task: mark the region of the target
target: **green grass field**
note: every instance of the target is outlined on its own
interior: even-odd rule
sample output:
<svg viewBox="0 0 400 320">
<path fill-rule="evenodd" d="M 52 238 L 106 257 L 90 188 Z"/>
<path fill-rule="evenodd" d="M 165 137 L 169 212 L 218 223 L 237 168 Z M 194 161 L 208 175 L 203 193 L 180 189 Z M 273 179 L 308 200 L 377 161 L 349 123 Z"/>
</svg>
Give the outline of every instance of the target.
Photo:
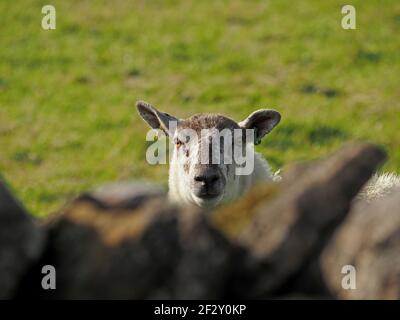
<svg viewBox="0 0 400 320">
<path fill-rule="evenodd" d="M 167 183 L 167 166 L 149 166 L 145 160 L 147 126 L 137 115 L 134 105 L 137 99 L 149 101 L 164 111 L 184 117 L 196 112 L 221 112 L 239 121 L 256 108 L 266 107 L 275 108 L 283 114 L 282 122 L 256 149 L 265 155 L 274 169 L 296 161 L 316 158 L 330 153 L 348 140 L 367 140 L 383 145 L 391 157 L 382 170 L 400 171 L 400 1 L 352 0 L 357 12 L 357 30 L 341 29 L 341 1 L 197 1 L 191 0 L 171 1 L 77 1 L 0 1 L 0 172 L 31 212 L 39 216 L 50 214 L 78 192 L 112 181 L 139 179 Z M 49 3 L 57 9 L 57 30 L 45 31 L 41 28 L 42 6 Z"/>
</svg>

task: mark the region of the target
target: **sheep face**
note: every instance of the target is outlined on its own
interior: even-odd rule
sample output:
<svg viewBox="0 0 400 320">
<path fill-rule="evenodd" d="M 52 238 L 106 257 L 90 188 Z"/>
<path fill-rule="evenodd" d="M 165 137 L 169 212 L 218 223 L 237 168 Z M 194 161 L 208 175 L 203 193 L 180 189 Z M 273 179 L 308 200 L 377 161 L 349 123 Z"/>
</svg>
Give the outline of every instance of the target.
<svg viewBox="0 0 400 320">
<path fill-rule="evenodd" d="M 140 116 L 154 129 L 161 129 L 168 135 L 173 143 L 173 152 L 170 165 L 170 191 L 178 195 L 186 203 L 192 203 L 202 207 L 213 207 L 223 202 L 231 200 L 239 187 L 241 175 L 253 175 L 254 163 L 254 153 L 253 144 L 259 142 L 264 135 L 271 131 L 280 120 L 280 114 L 273 110 L 259 110 L 253 113 L 243 121 L 238 123 L 231 119 L 217 114 L 197 114 L 187 119 L 178 119 L 166 113 L 161 112 L 145 102 L 138 102 L 137 106 Z"/>
<path fill-rule="evenodd" d="M 201 207 L 212 207 L 220 203 L 227 194 L 235 179 L 235 170 L 238 164 L 234 156 L 234 148 L 240 148 L 241 154 L 243 154 L 245 145 L 242 141 L 242 129 L 233 121 L 220 115 L 196 115 L 186 120 L 181 120 L 178 124 L 173 136 L 174 148 L 171 166 L 175 168 L 179 176 L 178 180 L 180 185 L 180 190 L 187 190 L 189 201 Z M 234 133 L 236 130 L 236 143 Z"/>
</svg>

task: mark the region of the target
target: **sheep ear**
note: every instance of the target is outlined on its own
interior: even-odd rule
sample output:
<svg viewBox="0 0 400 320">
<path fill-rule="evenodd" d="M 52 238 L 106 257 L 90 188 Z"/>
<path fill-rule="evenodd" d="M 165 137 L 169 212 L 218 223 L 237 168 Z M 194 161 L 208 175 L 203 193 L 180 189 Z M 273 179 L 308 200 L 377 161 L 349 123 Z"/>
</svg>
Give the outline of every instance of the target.
<svg viewBox="0 0 400 320">
<path fill-rule="evenodd" d="M 143 119 L 154 129 L 160 129 L 164 131 L 168 136 L 173 136 L 178 122 L 179 120 L 172 116 L 167 113 L 162 112 L 158 110 L 150 104 L 146 102 L 142 101 L 137 101 L 136 105 L 138 112 Z"/>
<path fill-rule="evenodd" d="M 243 121 L 239 122 L 239 126 L 244 129 L 254 129 L 255 140 L 254 143 L 259 144 L 262 138 L 272 130 L 280 121 L 281 117 L 280 113 L 274 110 L 268 109 L 261 109 L 252 113 Z"/>
</svg>

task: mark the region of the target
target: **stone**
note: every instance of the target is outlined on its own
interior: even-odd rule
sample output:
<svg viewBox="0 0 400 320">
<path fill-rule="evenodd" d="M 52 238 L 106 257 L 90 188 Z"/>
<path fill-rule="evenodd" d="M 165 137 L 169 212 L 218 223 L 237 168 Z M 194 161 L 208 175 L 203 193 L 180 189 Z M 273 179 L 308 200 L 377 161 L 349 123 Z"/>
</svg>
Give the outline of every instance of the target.
<svg viewBox="0 0 400 320">
<path fill-rule="evenodd" d="M 20 282 L 24 275 L 31 266 L 40 257 L 45 241 L 45 234 L 39 227 L 37 221 L 31 217 L 11 193 L 4 180 L 0 176 L 0 299 L 12 298 L 16 292 Z"/>
<path fill-rule="evenodd" d="M 198 208 L 190 207 L 180 208 L 168 203 L 165 193 L 155 187 L 132 185 L 114 185 L 78 197 L 61 213 L 47 222 L 46 227 L 49 233 L 49 244 L 46 254 L 40 263 L 54 266 L 57 271 L 57 290 L 38 293 L 44 298 L 53 299 L 162 299 L 183 298 L 197 299 L 221 296 L 229 270 L 231 246 L 225 238 L 208 225 L 205 213 Z"/>
<path fill-rule="evenodd" d="M 287 172 L 283 177 L 283 181 L 279 187 L 269 186 L 257 187 L 241 200 L 229 207 L 223 208 L 219 213 L 226 216 L 225 221 L 229 220 L 230 212 L 232 217 L 241 214 L 249 218 L 249 222 L 242 231 L 236 229 L 237 235 L 231 234 L 236 241 L 248 251 L 250 256 L 240 271 L 241 274 L 253 275 L 253 277 L 242 279 L 237 286 L 238 290 L 246 293 L 248 298 L 262 298 L 282 294 L 290 287 L 290 283 L 314 258 L 318 256 L 329 240 L 334 230 L 341 224 L 349 210 L 352 200 L 385 157 L 384 152 L 378 147 L 367 144 L 352 144 L 342 149 L 329 158 L 299 166 Z M 225 223 L 220 220 L 218 226 Z"/>
<path fill-rule="evenodd" d="M 385 197 L 369 202 L 360 200 L 356 202 L 344 224 L 336 231 L 332 240 L 329 245 L 324 251 L 320 259 L 320 265 L 325 283 L 337 299 L 400 299 L 400 187 Z M 353 266 L 355 271 L 355 289 L 350 289 L 342 286 L 342 281 L 345 275 L 341 272 L 344 266 Z"/>
</svg>

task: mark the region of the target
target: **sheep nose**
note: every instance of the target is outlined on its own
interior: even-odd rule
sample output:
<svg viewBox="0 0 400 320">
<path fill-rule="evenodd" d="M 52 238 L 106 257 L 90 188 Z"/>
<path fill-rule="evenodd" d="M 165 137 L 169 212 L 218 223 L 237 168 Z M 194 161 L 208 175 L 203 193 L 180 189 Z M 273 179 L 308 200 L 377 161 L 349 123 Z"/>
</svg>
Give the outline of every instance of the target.
<svg viewBox="0 0 400 320">
<path fill-rule="evenodd" d="M 220 178 L 217 174 L 212 174 L 210 175 L 198 175 L 194 177 L 194 179 L 195 181 L 200 183 L 204 186 L 210 186 L 216 183 Z"/>
</svg>

